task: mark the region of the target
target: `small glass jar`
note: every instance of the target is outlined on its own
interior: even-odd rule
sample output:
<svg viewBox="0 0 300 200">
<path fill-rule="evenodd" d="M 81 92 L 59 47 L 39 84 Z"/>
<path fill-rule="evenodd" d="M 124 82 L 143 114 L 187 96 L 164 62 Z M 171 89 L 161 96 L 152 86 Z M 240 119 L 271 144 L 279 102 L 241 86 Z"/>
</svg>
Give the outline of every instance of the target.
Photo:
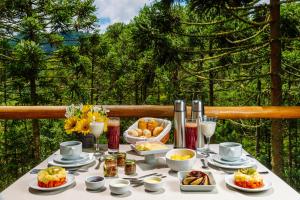
<svg viewBox="0 0 300 200">
<path fill-rule="evenodd" d="M 136 161 L 134 160 L 126 160 L 125 163 L 125 175 L 132 175 L 136 174 Z"/>
<path fill-rule="evenodd" d="M 125 152 L 121 152 L 117 153 L 117 166 L 122 167 L 124 167 L 125 166 L 126 154 Z"/>
<path fill-rule="evenodd" d="M 117 176 L 118 172 L 117 163 L 116 157 L 113 155 L 109 155 L 105 157 L 104 165 L 103 166 L 104 172 L 104 176 L 107 177 L 113 177 Z"/>
</svg>

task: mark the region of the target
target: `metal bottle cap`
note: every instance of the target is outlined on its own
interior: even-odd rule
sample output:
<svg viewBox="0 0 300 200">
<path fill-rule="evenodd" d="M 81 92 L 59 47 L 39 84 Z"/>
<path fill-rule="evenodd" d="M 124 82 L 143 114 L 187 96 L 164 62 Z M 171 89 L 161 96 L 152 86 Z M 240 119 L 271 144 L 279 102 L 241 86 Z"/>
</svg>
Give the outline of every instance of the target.
<svg viewBox="0 0 300 200">
<path fill-rule="evenodd" d="M 174 111 L 177 112 L 181 112 L 186 111 L 185 101 L 183 100 L 175 100 L 174 105 Z"/>
<path fill-rule="evenodd" d="M 193 100 L 192 103 L 192 111 L 195 112 L 200 112 L 204 113 L 204 105 L 201 100 Z"/>
</svg>

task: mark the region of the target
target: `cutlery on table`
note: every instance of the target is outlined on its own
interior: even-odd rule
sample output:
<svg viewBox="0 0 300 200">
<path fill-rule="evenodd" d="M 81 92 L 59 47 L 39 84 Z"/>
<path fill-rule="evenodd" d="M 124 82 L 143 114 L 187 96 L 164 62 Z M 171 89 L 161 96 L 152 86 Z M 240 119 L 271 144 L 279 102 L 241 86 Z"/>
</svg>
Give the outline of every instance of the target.
<svg viewBox="0 0 300 200">
<path fill-rule="evenodd" d="M 44 169 L 33 169 L 28 173 L 33 174 L 38 174 L 39 170 L 40 171 Z M 77 170 L 67 170 L 68 174 L 76 174 L 77 172 Z"/>
<path fill-rule="evenodd" d="M 156 175 L 156 176 L 160 174 L 156 173 L 151 173 L 151 174 L 140 176 L 142 177 L 134 178 L 124 178 L 122 179 L 131 180 L 136 180 L 144 178 L 149 176 L 153 176 Z"/>
<path fill-rule="evenodd" d="M 205 169 L 209 168 L 208 167 L 208 165 L 206 159 L 202 158 L 200 160 L 202 164 L 202 168 Z"/>
<path fill-rule="evenodd" d="M 234 171 L 227 171 L 222 169 L 223 172 L 227 174 L 234 174 Z M 258 171 L 259 174 L 267 174 L 270 172 L 266 171 Z"/>
<path fill-rule="evenodd" d="M 86 166 L 85 166 L 78 168 L 74 168 L 66 169 L 69 174 L 76 174 L 78 172 L 88 172 L 88 168 L 91 166 L 88 165 Z M 36 168 L 34 169 L 33 169 L 28 173 L 32 174 L 36 174 L 40 171 L 44 169 Z"/>
<path fill-rule="evenodd" d="M 99 162 L 98 163 L 96 167 L 95 168 L 96 170 L 99 169 L 101 164 L 104 160 L 104 156 L 102 154 L 98 159 Z"/>
</svg>

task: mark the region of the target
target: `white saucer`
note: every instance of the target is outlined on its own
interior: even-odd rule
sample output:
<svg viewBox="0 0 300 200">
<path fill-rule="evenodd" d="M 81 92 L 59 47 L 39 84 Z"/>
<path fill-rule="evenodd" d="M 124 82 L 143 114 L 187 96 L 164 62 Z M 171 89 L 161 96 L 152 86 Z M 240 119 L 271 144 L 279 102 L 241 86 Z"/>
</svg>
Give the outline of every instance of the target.
<svg viewBox="0 0 300 200">
<path fill-rule="evenodd" d="M 94 158 L 93 153 L 90 153 L 88 158 L 85 160 L 79 162 L 67 163 L 60 163 L 56 162 L 52 159 L 49 159 L 48 161 L 48 165 L 53 166 L 57 166 L 67 168 L 74 168 L 79 167 L 90 164 L 91 163 L 94 161 L 95 161 L 95 156 Z"/>
<path fill-rule="evenodd" d="M 244 155 L 241 156 L 239 160 L 233 161 L 227 161 L 221 158 L 222 157 L 218 154 L 214 154 L 216 155 L 212 155 L 212 158 L 213 160 L 222 164 L 231 165 L 241 165 L 246 163 L 249 162 L 250 159 L 248 159 L 250 158 Z"/>
<path fill-rule="evenodd" d="M 69 186 L 75 182 L 75 177 L 73 175 L 69 174 L 68 174 L 66 178 L 66 183 L 60 186 L 50 188 L 46 188 L 38 186 L 37 180 L 36 178 L 28 185 L 33 189 L 43 191 L 52 191 L 64 188 L 68 186 Z"/>
<path fill-rule="evenodd" d="M 208 157 L 207 159 L 208 163 L 214 166 L 226 169 L 235 169 L 248 168 L 256 166 L 256 162 L 255 159 L 249 158 L 249 162 L 247 162 L 243 164 L 239 165 L 230 165 L 217 162 L 211 157 Z"/>
<path fill-rule="evenodd" d="M 88 153 L 84 152 L 82 152 L 79 158 L 73 159 L 65 159 L 62 157 L 63 156 L 59 154 L 54 156 L 53 160 L 58 163 L 67 164 L 72 163 L 81 162 L 88 159 L 89 155 Z"/>
<path fill-rule="evenodd" d="M 250 189 L 252 188 L 245 188 L 235 185 L 234 180 L 234 175 L 227 175 L 226 174 L 225 179 L 226 184 L 236 189 L 246 192 L 262 192 L 268 190 L 272 188 L 272 183 L 269 181 L 264 179 L 264 186 L 260 188 Z"/>
</svg>

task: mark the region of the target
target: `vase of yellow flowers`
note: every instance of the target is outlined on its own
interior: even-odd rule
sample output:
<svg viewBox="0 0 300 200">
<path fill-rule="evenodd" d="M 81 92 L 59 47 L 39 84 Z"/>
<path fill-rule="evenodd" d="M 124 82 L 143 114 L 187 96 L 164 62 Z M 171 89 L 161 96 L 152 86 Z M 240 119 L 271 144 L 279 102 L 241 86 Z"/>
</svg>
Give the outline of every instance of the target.
<svg viewBox="0 0 300 200">
<path fill-rule="evenodd" d="M 95 137 L 92 133 L 91 135 L 90 124 L 93 121 L 100 122 L 104 122 L 104 132 L 108 131 L 107 130 L 107 126 L 108 118 L 107 116 L 108 110 L 107 110 L 101 106 L 83 105 L 76 106 L 73 104 L 66 108 L 66 113 L 65 115 L 67 119 L 65 121 L 64 128 L 67 134 L 75 134 L 78 139 L 82 142 L 83 148 L 89 148 L 93 147 L 95 141 Z"/>
</svg>

